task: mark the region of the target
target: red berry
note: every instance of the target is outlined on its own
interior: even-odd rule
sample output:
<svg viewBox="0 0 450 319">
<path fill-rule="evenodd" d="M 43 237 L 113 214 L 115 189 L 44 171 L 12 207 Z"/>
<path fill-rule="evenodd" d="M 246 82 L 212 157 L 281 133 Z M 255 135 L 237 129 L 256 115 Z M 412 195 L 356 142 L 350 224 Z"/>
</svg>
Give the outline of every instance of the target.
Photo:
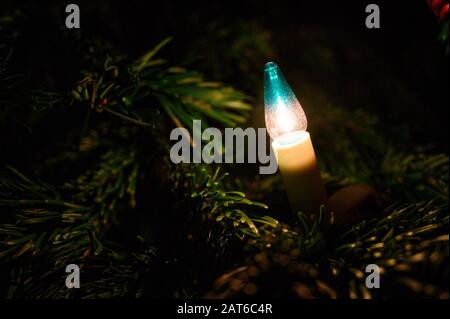
<svg viewBox="0 0 450 319">
<path fill-rule="evenodd" d="M 448 3 L 444 5 L 441 9 L 439 13 L 439 17 L 440 21 L 443 21 L 447 19 L 449 14 L 449 5 Z"/>
<path fill-rule="evenodd" d="M 442 4 L 442 0 L 431 0 L 431 8 L 435 14 L 438 12 L 438 9 L 441 4 Z"/>
<path fill-rule="evenodd" d="M 448 0 L 427 0 L 427 2 L 433 12 L 436 16 L 441 22 L 447 19 L 448 18 L 449 6 Z"/>
</svg>

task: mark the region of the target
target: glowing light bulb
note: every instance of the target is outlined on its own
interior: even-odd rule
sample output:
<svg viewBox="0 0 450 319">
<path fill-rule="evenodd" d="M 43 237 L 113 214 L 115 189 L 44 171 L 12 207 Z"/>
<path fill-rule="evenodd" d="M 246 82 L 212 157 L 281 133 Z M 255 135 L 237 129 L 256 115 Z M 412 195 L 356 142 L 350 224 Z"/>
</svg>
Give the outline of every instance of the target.
<svg viewBox="0 0 450 319">
<path fill-rule="evenodd" d="M 264 93 L 265 117 L 266 127 L 270 136 L 274 140 L 283 137 L 288 144 L 292 137 L 298 135 L 297 133 L 301 131 L 306 131 L 307 127 L 307 121 L 306 116 L 300 104 L 292 90 L 282 74 L 280 69 L 276 63 L 272 62 L 268 62 L 265 66 L 264 73 Z"/>
</svg>

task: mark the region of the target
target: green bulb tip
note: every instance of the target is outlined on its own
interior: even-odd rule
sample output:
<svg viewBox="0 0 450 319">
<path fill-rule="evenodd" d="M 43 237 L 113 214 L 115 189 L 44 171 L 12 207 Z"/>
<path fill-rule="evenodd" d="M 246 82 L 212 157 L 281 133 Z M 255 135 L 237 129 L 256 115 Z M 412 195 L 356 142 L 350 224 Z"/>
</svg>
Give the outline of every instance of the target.
<svg viewBox="0 0 450 319">
<path fill-rule="evenodd" d="M 264 71 L 265 70 L 267 72 L 277 69 L 278 67 L 277 63 L 270 61 L 272 62 L 267 62 L 265 65 Z"/>
</svg>

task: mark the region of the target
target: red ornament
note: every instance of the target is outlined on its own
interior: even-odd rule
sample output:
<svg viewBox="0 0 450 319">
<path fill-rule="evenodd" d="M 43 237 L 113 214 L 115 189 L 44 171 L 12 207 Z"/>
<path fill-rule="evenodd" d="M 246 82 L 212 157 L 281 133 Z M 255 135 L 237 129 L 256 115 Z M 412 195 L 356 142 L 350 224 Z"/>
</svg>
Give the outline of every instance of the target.
<svg viewBox="0 0 450 319">
<path fill-rule="evenodd" d="M 428 4 L 438 19 L 439 21 L 443 22 L 447 20 L 449 15 L 449 0 L 427 0 Z"/>
</svg>

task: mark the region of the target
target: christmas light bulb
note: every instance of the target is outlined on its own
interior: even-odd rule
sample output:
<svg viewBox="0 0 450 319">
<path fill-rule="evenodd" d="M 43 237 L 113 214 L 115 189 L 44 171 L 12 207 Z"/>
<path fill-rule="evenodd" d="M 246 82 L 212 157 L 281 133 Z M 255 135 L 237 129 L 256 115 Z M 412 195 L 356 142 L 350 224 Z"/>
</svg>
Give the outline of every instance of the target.
<svg viewBox="0 0 450 319">
<path fill-rule="evenodd" d="M 280 69 L 276 63 L 272 62 L 268 62 L 265 66 L 264 71 L 264 93 L 265 117 L 266 127 L 271 138 L 274 140 L 278 139 L 280 143 L 287 144 L 293 142 L 298 133 L 307 129 L 307 121 L 306 116 L 300 104 L 292 90 L 282 74 Z"/>
</svg>

